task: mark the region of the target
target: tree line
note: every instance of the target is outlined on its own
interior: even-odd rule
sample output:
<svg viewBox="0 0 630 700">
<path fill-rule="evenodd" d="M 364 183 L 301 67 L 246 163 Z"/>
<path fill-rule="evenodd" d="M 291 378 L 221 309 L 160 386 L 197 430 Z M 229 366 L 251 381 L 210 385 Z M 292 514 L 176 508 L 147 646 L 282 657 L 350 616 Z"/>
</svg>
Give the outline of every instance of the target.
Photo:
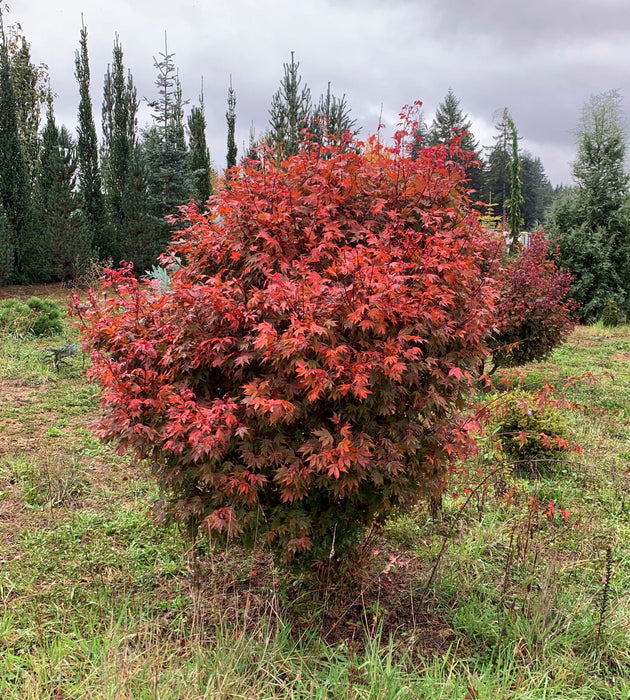
<svg viewBox="0 0 630 700">
<path fill-rule="evenodd" d="M 229 184 L 229 169 L 238 163 L 238 149 L 235 142 L 236 96 L 230 79 L 226 109 L 227 153 L 225 168 L 214 169 L 207 144 L 203 87 L 197 102 L 187 110 L 177 68 L 165 38 L 164 50 L 154 59 L 156 98 L 149 103 L 153 115 L 149 127 L 138 129 L 139 99 L 131 72 L 125 68 L 122 44 L 116 35 L 111 61 L 105 74 L 101 114 L 102 140 L 98 140 L 90 91 L 90 72 L 86 26 L 81 27 L 75 58 L 75 76 L 80 92 L 76 133 L 57 123 L 46 66 L 32 64 L 28 42 L 17 24 L 1 28 L 0 67 L 0 285 L 74 280 L 94 260 L 112 262 L 131 261 L 139 274 L 150 268 L 170 240 L 173 225 L 166 218 L 191 199 L 204 203 L 221 183 Z M 625 308 L 630 297 L 628 238 L 628 180 L 625 170 L 625 136 L 617 92 L 597 96 L 585 110 L 578 131 L 578 158 L 573 169 L 576 187 L 553 189 L 540 159 L 520 148 L 518 130 L 507 108 L 500 112 L 493 144 L 482 147 L 472 132 L 472 123 L 450 88 L 429 125 L 420 118 L 411 149 L 412 156 L 425 147 L 451 143 L 454 136 L 474 157 L 465 164 L 472 199 L 485 203 L 480 209 L 486 226 L 508 229 L 515 245 L 522 231 L 545 225 L 560 250 L 560 261 L 576 275 L 573 291 L 585 320 L 595 318 L 610 296 Z M 267 127 L 258 138 L 253 126 L 242 158 L 256 159 L 263 146 L 278 162 L 297 153 L 305 135 L 322 143 L 359 133 L 345 96 L 334 96 L 329 83 L 326 93 L 314 100 L 300 73 L 293 52 L 272 98 Z"/>
</svg>

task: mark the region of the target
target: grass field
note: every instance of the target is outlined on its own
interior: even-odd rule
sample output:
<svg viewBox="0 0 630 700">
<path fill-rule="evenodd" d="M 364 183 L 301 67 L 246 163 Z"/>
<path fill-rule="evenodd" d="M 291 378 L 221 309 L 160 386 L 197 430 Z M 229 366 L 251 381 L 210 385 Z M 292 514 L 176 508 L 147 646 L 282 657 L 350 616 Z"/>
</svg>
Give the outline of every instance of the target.
<svg viewBox="0 0 630 700">
<path fill-rule="evenodd" d="M 23 700 L 261 698 L 452 698 L 458 700 L 560 698 L 630 698 L 630 327 L 609 328 L 580 327 L 550 361 L 525 368 L 525 385 L 538 386 L 547 381 L 576 405 L 567 415 L 572 441 L 582 446 L 536 480 L 500 467 L 492 442 L 483 442 L 478 458 L 454 475 L 440 514 L 433 519 L 424 505 L 392 519 L 366 546 L 364 566 L 346 581 L 317 586 L 277 571 L 265 550 L 246 555 L 236 545 L 222 551 L 186 541 L 177 531 L 154 524 L 149 509 L 157 494 L 146 467 L 94 440 L 89 427 L 98 415 L 98 391 L 81 375 L 86 359 L 76 355 L 56 372 L 48 361 L 43 348 L 76 339 L 71 329 L 51 340 L 0 336 L 0 697 Z M 567 378 L 587 371 L 594 377 L 564 386 Z M 548 502 L 558 510 L 550 516 Z"/>
</svg>

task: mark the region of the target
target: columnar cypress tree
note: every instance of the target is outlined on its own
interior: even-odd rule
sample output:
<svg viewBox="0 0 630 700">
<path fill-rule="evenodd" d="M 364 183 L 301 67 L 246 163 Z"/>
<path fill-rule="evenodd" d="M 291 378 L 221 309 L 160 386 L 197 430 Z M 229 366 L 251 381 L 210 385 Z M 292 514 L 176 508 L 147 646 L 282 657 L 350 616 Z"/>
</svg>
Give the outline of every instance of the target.
<svg viewBox="0 0 630 700">
<path fill-rule="evenodd" d="M 20 142 L 17 122 L 15 98 L 10 72 L 7 44 L 2 30 L 0 52 L 0 207 L 4 212 L 8 229 L 3 236 L 8 250 L 13 252 L 5 254 L 5 283 L 26 283 L 39 281 L 41 262 L 38 256 L 33 257 L 29 239 L 33 234 L 31 210 L 29 177 Z M 8 263 L 9 256 L 13 261 Z"/>
<path fill-rule="evenodd" d="M 210 156 L 206 139 L 206 123 L 204 105 L 203 87 L 199 101 L 199 106 L 193 106 L 188 119 L 189 143 L 189 166 L 193 183 L 193 196 L 202 203 L 206 202 L 212 192 L 212 186 L 210 176 Z"/>
<path fill-rule="evenodd" d="M 273 97 L 270 112 L 270 122 L 269 145 L 275 150 L 276 158 L 280 161 L 287 157 L 298 153 L 300 142 L 303 138 L 303 131 L 308 128 L 312 111 L 310 90 L 306 85 L 302 86 L 302 80 L 299 74 L 299 62 L 295 62 L 293 52 L 291 52 L 291 63 L 284 63 L 284 75 L 281 81 L 280 87 Z"/>
<path fill-rule="evenodd" d="M 87 29 L 83 24 L 80 35 L 80 50 L 75 52 L 75 76 L 79 85 L 80 99 L 78 115 L 78 128 L 77 153 L 79 173 L 79 192 L 81 196 L 83 212 L 88 225 L 91 230 L 91 235 L 94 247 L 100 251 L 106 247 L 106 236 L 104 202 L 101 187 L 101 178 L 98 160 L 98 144 L 92 109 L 92 103 L 90 95 L 90 75 L 87 44 Z"/>
<path fill-rule="evenodd" d="M 99 237 L 100 248 L 99 253 L 104 258 L 110 258 L 116 263 L 123 257 L 123 249 L 127 249 L 129 245 L 128 238 L 131 234 L 128 213 L 125 203 L 135 142 L 136 114 L 138 105 L 136 92 L 131 74 L 125 75 L 123 60 L 123 50 L 116 35 L 114 44 L 112 65 L 108 67 L 104 82 L 104 97 L 102 115 L 102 124 L 104 137 L 103 182 L 105 193 L 105 206 L 107 221 L 106 235 Z"/>
<path fill-rule="evenodd" d="M 236 100 L 235 93 L 232 86 L 232 81 L 230 75 L 230 83 L 228 91 L 228 96 L 227 100 L 228 108 L 226 112 L 227 130 L 227 149 L 226 164 L 228 169 L 236 165 L 238 151 L 235 140 L 236 109 Z"/>
</svg>

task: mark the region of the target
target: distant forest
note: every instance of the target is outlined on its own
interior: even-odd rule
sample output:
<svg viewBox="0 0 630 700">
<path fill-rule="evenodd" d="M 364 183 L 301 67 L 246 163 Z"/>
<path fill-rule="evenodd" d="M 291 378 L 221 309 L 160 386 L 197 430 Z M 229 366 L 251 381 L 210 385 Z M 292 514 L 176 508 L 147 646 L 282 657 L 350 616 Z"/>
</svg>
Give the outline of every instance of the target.
<svg viewBox="0 0 630 700">
<path fill-rule="evenodd" d="M 183 95 L 176 63 L 166 44 L 154 63 L 156 75 L 151 125 L 141 131 L 138 126 L 139 99 L 132 74 L 124 65 L 123 47 L 116 36 L 111 60 L 106 72 L 100 113 L 102 139 L 98 140 L 91 94 L 87 27 L 81 29 L 75 56 L 78 127 L 73 131 L 56 121 L 52 92 L 46 66 L 32 63 L 29 43 L 18 24 L 3 26 L 0 62 L 0 284 L 22 284 L 55 281 L 70 282 L 80 276 L 92 262 L 132 261 L 139 275 L 150 269 L 169 241 L 173 226 L 166 218 L 191 199 L 201 203 L 229 181 L 229 169 L 245 158 L 256 159 L 263 144 L 280 160 L 297 152 L 306 133 L 319 140 L 358 132 L 347 99 L 328 92 L 315 99 L 302 79 L 293 53 L 284 65 L 279 87 L 271 97 L 268 122 L 257 139 L 252 128 L 246 153 L 239 154 L 234 137 L 236 118 L 236 96 L 231 84 L 226 95 L 226 127 L 227 161 L 221 165 L 212 163 L 207 145 L 205 107 L 202 93 L 194 104 Z M 542 223 L 555 195 L 540 159 L 518 148 L 518 133 L 507 109 L 503 110 L 491 148 L 482 148 L 471 130 L 472 124 L 453 91 L 449 90 L 430 125 L 420 122 L 410 153 L 423 147 L 449 143 L 453 137 L 461 138 L 461 146 L 475 154 L 475 161 L 467 169 L 472 198 L 486 203 L 484 210 L 489 226 L 508 221 L 516 165 L 519 185 L 518 226 L 527 231 Z"/>
</svg>

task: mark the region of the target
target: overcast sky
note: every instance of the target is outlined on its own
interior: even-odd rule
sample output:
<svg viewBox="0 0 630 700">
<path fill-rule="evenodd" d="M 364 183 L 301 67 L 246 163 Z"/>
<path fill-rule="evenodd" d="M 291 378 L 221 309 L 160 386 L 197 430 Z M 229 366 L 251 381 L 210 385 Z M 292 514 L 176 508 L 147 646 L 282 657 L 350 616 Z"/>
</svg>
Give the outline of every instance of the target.
<svg viewBox="0 0 630 700">
<path fill-rule="evenodd" d="M 508 106 L 522 140 L 522 147 L 540 158 L 553 184 L 572 184 L 570 163 L 575 157 L 574 130 L 585 102 L 594 94 L 618 88 L 627 115 L 630 107 L 630 0 L 529 0 L 521 3 L 502 0 L 198 0 L 12 0 L 4 23 L 20 23 L 30 44 L 33 61 L 48 63 L 58 122 L 74 127 L 79 97 L 74 72 L 74 57 L 79 41 L 82 13 L 87 30 L 95 120 L 99 131 L 103 76 L 111 59 L 115 32 L 119 34 L 126 68 L 131 69 L 140 97 L 156 97 L 154 60 L 164 49 L 164 32 L 179 71 L 185 97 L 196 103 L 203 75 L 209 146 L 214 167 L 225 167 L 226 139 L 226 98 L 231 74 L 237 101 L 237 143 L 241 154 L 253 121 L 258 134 L 266 128 L 272 95 L 277 89 L 292 50 L 300 64 L 300 72 L 316 101 L 330 80 L 333 94 L 345 95 L 365 138 L 376 129 L 381 109 L 384 123 L 392 127 L 402 106 L 422 99 L 428 123 L 450 87 L 473 122 L 473 133 L 482 145 L 491 145 L 498 114 Z M 140 115 L 140 126 L 147 125 L 151 117 L 145 106 Z"/>
</svg>

